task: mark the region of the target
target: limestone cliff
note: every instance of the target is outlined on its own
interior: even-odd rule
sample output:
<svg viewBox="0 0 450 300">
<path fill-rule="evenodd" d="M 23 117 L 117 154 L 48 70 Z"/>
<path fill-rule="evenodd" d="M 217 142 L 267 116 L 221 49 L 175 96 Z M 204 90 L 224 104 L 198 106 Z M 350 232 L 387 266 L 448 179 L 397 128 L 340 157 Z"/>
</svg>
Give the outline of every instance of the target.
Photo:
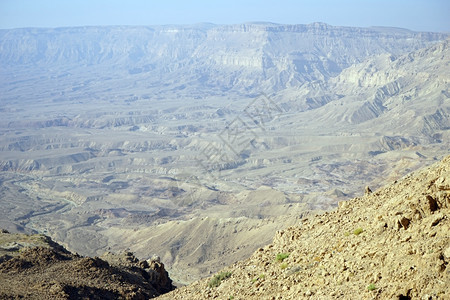
<svg viewBox="0 0 450 300">
<path fill-rule="evenodd" d="M 384 54 L 395 55 L 416 50 L 446 38 L 447 34 L 435 33 L 421 33 L 391 28 L 364 28 L 336 27 L 321 23 L 302 25 L 287 25 L 268 23 L 250 23 L 224 26 L 209 24 L 199 24 L 188 26 L 129 27 L 125 26 L 58 28 L 44 29 L 30 28 L 7 30 L 0 30 L 0 63 L 5 72 L 14 73 L 28 67 L 35 75 L 42 74 L 41 80 L 48 76 L 59 81 L 76 77 L 81 68 L 85 74 L 91 72 L 98 74 L 105 80 L 112 80 L 104 73 L 116 73 L 132 77 L 136 80 L 144 80 L 152 86 L 163 82 L 173 88 L 191 91 L 193 87 L 209 88 L 209 94 L 217 94 L 227 90 L 242 93 L 258 93 L 262 91 L 276 91 L 309 81 L 323 79 L 338 75 L 340 71 L 373 55 Z M 83 89 L 92 81 L 87 79 L 77 89 Z"/>
</svg>

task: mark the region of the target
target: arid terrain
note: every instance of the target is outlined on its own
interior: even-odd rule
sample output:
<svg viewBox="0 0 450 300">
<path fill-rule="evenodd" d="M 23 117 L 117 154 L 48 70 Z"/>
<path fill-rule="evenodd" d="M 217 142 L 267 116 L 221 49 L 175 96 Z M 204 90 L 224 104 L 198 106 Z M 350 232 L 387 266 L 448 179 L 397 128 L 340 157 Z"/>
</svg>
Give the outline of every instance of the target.
<svg viewBox="0 0 450 300">
<path fill-rule="evenodd" d="M 256 249 L 270 243 L 276 231 L 299 223 L 303 218 L 337 207 L 338 202 L 362 195 L 367 184 L 374 190 L 412 171 L 440 160 L 449 153 L 450 73 L 448 34 L 416 32 L 403 29 L 379 27 L 367 28 L 335 27 L 320 23 L 305 25 L 283 25 L 268 23 L 250 23 L 235 25 L 196 24 L 191 26 L 38 28 L 0 30 L 0 227 L 15 233 L 44 233 L 71 251 L 98 257 L 108 250 L 115 253 L 132 250 L 141 261 L 158 254 L 176 284 L 186 284 L 214 273 L 223 267 L 250 256 Z"/>
<path fill-rule="evenodd" d="M 440 162 L 419 170 L 374 191 L 367 188 L 364 196 L 340 202 L 337 209 L 302 219 L 297 225 L 277 231 L 272 243 L 256 250 L 251 257 L 226 267 L 212 276 L 175 290 L 158 256 L 146 261 L 140 261 L 130 252 L 119 255 L 106 253 L 99 258 L 82 257 L 69 252 L 44 235 L 12 234 L 3 230 L 0 234 L 0 298 L 11 299 L 27 298 L 35 299 L 147 299 L 160 295 L 159 299 L 351 299 L 358 295 L 358 299 L 447 299 L 450 280 L 450 180 L 450 155 Z"/>
<path fill-rule="evenodd" d="M 339 208 L 321 215 L 303 219 L 299 224 L 277 232 L 272 243 L 256 250 L 251 257 L 225 268 L 213 276 L 161 296 L 157 299 L 355 299 L 449 299 L 450 270 L 450 155 L 443 161 L 422 169 L 375 191 L 367 193 L 363 196 L 339 203 Z"/>
</svg>

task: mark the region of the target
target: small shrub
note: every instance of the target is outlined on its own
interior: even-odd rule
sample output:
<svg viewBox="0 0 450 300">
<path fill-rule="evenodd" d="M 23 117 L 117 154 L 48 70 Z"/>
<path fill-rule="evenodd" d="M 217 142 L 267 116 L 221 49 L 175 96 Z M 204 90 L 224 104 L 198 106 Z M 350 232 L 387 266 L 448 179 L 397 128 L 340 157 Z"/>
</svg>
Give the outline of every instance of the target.
<svg viewBox="0 0 450 300">
<path fill-rule="evenodd" d="M 223 280 L 224 280 L 230 277 L 232 273 L 230 272 L 222 272 L 216 275 L 210 280 L 208 285 L 210 288 L 219 286 Z"/>
<path fill-rule="evenodd" d="M 353 233 L 355 234 L 353 235 L 358 235 L 362 233 L 364 230 L 362 228 L 358 228 L 356 229 L 355 229 Z"/>
<path fill-rule="evenodd" d="M 290 254 L 288 253 L 279 253 L 278 255 L 277 253 L 276 260 L 279 262 L 283 262 L 284 260 L 284 259 L 288 258 Z"/>
<path fill-rule="evenodd" d="M 252 278 L 252 283 L 254 283 L 259 280 L 263 280 L 265 277 L 265 275 L 264 274 L 260 274 L 259 276 L 254 278 L 253 280 Z"/>
<path fill-rule="evenodd" d="M 372 291 L 376 289 L 376 286 L 374 284 L 370 284 L 367 286 L 367 290 L 370 291 Z"/>
<path fill-rule="evenodd" d="M 288 266 L 288 264 L 286 263 L 282 263 L 280 266 L 281 269 L 283 270 L 287 268 Z"/>
</svg>

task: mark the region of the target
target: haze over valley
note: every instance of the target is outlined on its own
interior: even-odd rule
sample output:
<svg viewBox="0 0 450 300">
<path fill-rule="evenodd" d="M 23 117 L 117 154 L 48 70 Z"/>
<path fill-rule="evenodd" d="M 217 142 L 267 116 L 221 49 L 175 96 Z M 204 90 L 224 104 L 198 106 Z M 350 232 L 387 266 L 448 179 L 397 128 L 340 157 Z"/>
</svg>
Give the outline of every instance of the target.
<svg viewBox="0 0 450 300">
<path fill-rule="evenodd" d="M 158 254 L 175 282 L 184 284 L 213 273 L 222 267 L 248 256 L 260 246 L 268 244 L 277 230 L 296 224 L 302 217 L 335 207 L 339 201 L 362 195 L 366 185 L 373 189 L 397 180 L 407 173 L 444 157 L 449 151 L 450 78 L 449 39 L 445 33 L 414 32 L 404 29 L 384 27 L 357 28 L 332 26 L 322 23 L 303 25 L 284 25 L 269 23 L 249 23 L 234 25 L 218 25 L 203 23 L 194 25 L 39 28 L 0 30 L 0 226 L 11 231 L 45 233 L 75 252 L 85 255 L 100 255 L 107 251 L 130 250 L 143 260 Z"/>
</svg>

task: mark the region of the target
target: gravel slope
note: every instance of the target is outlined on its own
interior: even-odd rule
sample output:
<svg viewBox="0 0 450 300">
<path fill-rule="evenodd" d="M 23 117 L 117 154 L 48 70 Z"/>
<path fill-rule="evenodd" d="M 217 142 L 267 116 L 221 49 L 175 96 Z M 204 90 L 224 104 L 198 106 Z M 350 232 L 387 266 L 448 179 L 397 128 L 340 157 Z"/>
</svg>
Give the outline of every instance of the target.
<svg viewBox="0 0 450 300">
<path fill-rule="evenodd" d="M 410 299 L 448 299 L 450 295 L 448 289 L 450 285 L 450 269 L 448 265 L 450 258 L 450 156 L 447 156 L 443 161 L 415 172 L 392 184 L 373 192 L 367 192 L 365 196 L 340 203 L 337 210 L 303 220 L 301 224 L 278 232 L 275 237 L 273 243 L 257 250 L 249 259 L 237 263 L 224 269 L 221 273 L 231 272 L 231 276 L 222 280 L 217 287 L 210 287 L 212 277 L 194 283 L 162 296 L 157 299 L 300 299 L 312 297 L 316 299 Z M 282 261 L 276 256 L 283 253 L 290 255 Z"/>
</svg>

